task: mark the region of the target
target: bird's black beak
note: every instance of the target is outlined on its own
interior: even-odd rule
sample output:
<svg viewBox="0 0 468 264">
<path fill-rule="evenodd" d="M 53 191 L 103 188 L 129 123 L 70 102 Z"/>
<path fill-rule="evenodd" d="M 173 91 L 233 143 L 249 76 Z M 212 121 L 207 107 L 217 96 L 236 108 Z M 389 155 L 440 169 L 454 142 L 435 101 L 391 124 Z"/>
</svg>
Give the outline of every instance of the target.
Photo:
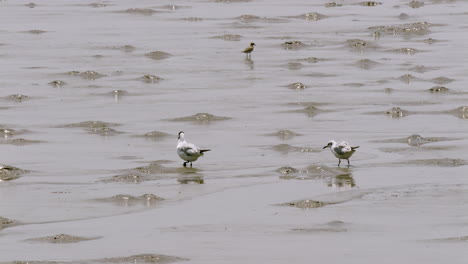
<svg viewBox="0 0 468 264">
<path fill-rule="evenodd" d="M 327 145 L 322 148 L 324 149 L 330 147 Z"/>
</svg>

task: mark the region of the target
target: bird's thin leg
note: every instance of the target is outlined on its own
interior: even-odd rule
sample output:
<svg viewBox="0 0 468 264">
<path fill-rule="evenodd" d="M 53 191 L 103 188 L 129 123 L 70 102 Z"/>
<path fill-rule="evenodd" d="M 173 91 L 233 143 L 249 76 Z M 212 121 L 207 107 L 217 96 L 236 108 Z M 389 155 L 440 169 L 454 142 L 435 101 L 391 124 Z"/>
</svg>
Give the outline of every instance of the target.
<svg viewBox="0 0 468 264">
<path fill-rule="evenodd" d="M 188 162 L 184 162 L 183 165 L 185 168 Z"/>
<path fill-rule="evenodd" d="M 338 168 L 340 166 L 341 160 L 342 159 L 339 159 Z"/>
<path fill-rule="evenodd" d="M 347 159 L 348 163 L 348 168 L 350 166 L 350 162 L 349 159 Z"/>
<path fill-rule="evenodd" d="M 190 166 L 192 169 L 192 162 L 190 162 Z"/>
</svg>

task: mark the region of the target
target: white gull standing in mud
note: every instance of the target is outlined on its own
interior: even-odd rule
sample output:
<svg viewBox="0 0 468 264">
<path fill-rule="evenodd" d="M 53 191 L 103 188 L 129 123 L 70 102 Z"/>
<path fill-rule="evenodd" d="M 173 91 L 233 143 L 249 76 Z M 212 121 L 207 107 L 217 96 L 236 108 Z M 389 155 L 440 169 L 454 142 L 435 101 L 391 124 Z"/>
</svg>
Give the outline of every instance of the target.
<svg viewBox="0 0 468 264">
<path fill-rule="evenodd" d="M 331 152 L 339 159 L 338 167 L 339 165 L 340 167 L 341 159 L 346 159 L 348 162 L 348 168 L 350 165 L 349 158 L 350 158 L 359 146 L 355 146 L 355 147 L 350 146 L 348 142 L 344 141 L 338 143 L 334 140 L 330 140 L 327 145 L 323 147 L 323 149 L 328 148 L 330 148 Z"/>
<path fill-rule="evenodd" d="M 177 153 L 181 159 L 185 161 L 183 165 L 185 168 L 190 161 L 190 167 L 192 167 L 192 162 L 197 160 L 200 156 L 203 156 L 204 152 L 210 151 L 210 149 L 201 149 L 199 148 L 195 145 L 186 141 L 185 142 L 184 132 L 180 131 L 178 135 Z"/>
</svg>

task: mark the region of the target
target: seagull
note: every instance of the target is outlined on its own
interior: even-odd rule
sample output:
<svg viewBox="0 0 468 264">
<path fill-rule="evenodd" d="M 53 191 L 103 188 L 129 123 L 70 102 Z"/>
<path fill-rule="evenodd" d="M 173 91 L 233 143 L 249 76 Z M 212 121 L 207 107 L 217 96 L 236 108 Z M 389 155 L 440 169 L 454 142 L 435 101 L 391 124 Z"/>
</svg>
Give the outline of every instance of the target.
<svg viewBox="0 0 468 264">
<path fill-rule="evenodd" d="M 192 167 L 192 162 L 197 160 L 200 156 L 203 156 L 204 152 L 210 151 L 210 149 L 201 149 L 199 148 L 195 145 L 191 143 L 185 141 L 184 135 L 184 131 L 180 131 L 178 135 L 177 153 L 181 159 L 185 161 L 183 165 L 185 168 L 190 161 L 190 167 Z"/>
<path fill-rule="evenodd" d="M 247 57 L 250 57 L 251 53 L 254 49 L 254 46 L 256 46 L 256 44 L 252 42 L 251 42 L 249 47 L 248 47 L 241 52 L 246 53 Z"/>
<path fill-rule="evenodd" d="M 339 165 L 340 167 L 341 159 L 346 159 L 348 162 L 348 168 L 350 165 L 349 158 L 350 158 L 359 146 L 355 146 L 355 147 L 350 146 L 348 142 L 344 141 L 340 142 L 339 144 L 334 140 L 330 140 L 327 145 L 323 147 L 323 149 L 328 148 L 330 148 L 331 152 L 339 159 L 338 167 Z"/>
</svg>

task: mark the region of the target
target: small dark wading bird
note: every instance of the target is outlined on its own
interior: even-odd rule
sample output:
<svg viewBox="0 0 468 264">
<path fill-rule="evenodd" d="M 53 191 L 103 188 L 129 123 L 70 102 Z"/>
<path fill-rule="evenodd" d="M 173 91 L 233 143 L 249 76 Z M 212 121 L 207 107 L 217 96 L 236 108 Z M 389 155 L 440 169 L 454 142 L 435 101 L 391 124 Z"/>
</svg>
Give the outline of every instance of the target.
<svg viewBox="0 0 468 264">
<path fill-rule="evenodd" d="M 348 168 L 350 165 L 349 158 L 350 158 L 359 146 L 351 147 L 348 142 L 343 141 L 338 144 L 335 140 L 330 140 L 327 145 L 323 147 L 323 149 L 328 148 L 329 148 L 336 158 L 340 159 L 339 160 L 338 166 L 340 166 L 341 160 L 342 159 L 346 159 L 348 162 Z"/>
<path fill-rule="evenodd" d="M 210 151 L 210 149 L 201 149 L 199 148 L 195 145 L 191 143 L 185 141 L 184 135 L 184 131 L 180 131 L 178 135 L 177 153 L 181 159 L 185 161 L 182 166 L 186 167 L 188 162 L 189 164 L 190 162 L 190 167 L 192 167 L 192 162 L 197 160 L 199 157 L 204 155 L 204 152 Z"/>
<path fill-rule="evenodd" d="M 255 45 L 256 47 L 256 44 L 252 42 L 251 44 L 250 42 L 250 46 L 243 50 L 242 52 L 246 54 L 248 58 L 250 58 L 252 51 L 253 53 L 254 47 Z"/>
</svg>

